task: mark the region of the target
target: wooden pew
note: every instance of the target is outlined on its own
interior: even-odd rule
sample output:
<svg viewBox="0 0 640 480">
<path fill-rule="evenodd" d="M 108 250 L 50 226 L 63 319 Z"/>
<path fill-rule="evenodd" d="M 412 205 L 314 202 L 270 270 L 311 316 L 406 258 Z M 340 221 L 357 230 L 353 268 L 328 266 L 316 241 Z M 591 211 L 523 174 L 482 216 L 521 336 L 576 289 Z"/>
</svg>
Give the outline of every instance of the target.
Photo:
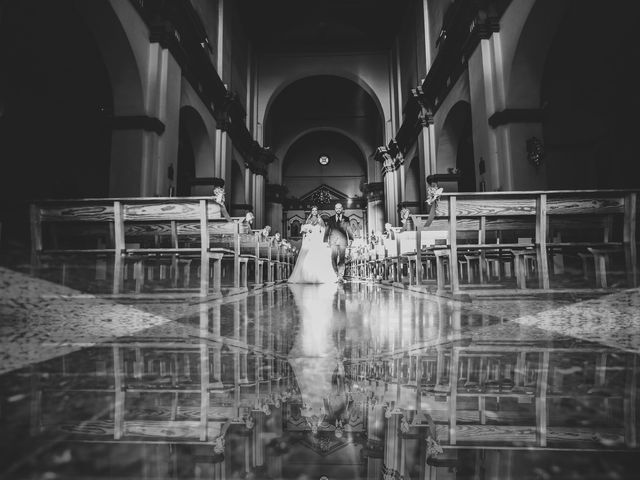
<svg viewBox="0 0 640 480">
<path fill-rule="evenodd" d="M 229 222 L 220 215 L 219 205 L 209 199 L 185 198 L 171 198 L 162 200 L 136 199 L 119 200 L 114 202 L 116 249 L 122 255 L 117 255 L 114 270 L 114 277 L 117 283 L 114 284 L 114 293 L 119 293 L 122 288 L 122 270 L 127 257 L 143 262 L 164 255 L 176 255 L 181 258 L 200 258 L 200 294 L 208 294 L 210 287 L 209 271 L 212 266 L 213 274 L 213 294 L 220 294 L 222 281 L 222 261 L 233 262 L 233 287 L 235 291 L 248 288 L 246 271 L 248 258 L 240 253 L 240 223 L 236 221 Z M 127 247 L 127 234 L 132 230 L 128 227 L 134 224 L 141 224 L 162 230 L 170 229 L 172 237 L 171 245 L 158 247 L 141 246 Z"/>
<path fill-rule="evenodd" d="M 258 252 L 262 267 L 262 274 L 261 281 L 266 285 L 273 285 L 275 280 L 276 264 L 276 257 L 273 245 L 272 237 L 265 237 L 261 234 L 262 230 L 251 230 L 256 236 L 258 243 Z"/>
<path fill-rule="evenodd" d="M 624 255 L 628 286 L 637 286 L 637 192 L 608 190 L 583 192 L 548 192 L 547 218 L 549 235 L 547 246 L 552 254 L 577 254 L 583 259 L 586 278 L 586 261 L 589 257 L 593 259 L 597 287 L 607 288 L 607 267 L 610 256 L 619 253 Z"/>
<path fill-rule="evenodd" d="M 600 286 L 606 286 L 606 256 L 619 251 L 624 251 L 628 285 L 637 286 L 637 192 L 608 190 L 598 191 L 499 192 L 445 194 L 437 205 L 434 219 L 430 226 L 426 227 L 427 215 L 411 215 L 417 231 L 445 229 L 449 231 L 448 249 L 434 252 L 443 264 L 447 260 L 452 291 L 459 290 L 458 260 L 461 253 L 467 262 L 477 258 L 480 264 L 481 280 L 487 257 L 500 253 L 509 252 L 515 267 L 518 286 L 525 289 L 527 266 L 530 260 L 536 265 L 539 288 L 549 289 L 549 278 L 548 255 L 567 250 L 590 252 L 594 259 Z M 597 238 L 585 238 L 564 242 L 558 235 L 571 231 L 571 224 L 579 227 L 588 225 L 600 225 L 601 236 Z M 618 233 L 613 235 L 611 227 L 618 225 Z M 462 243 L 466 237 L 468 243 Z M 612 223 L 611 216 L 616 218 Z"/>
<path fill-rule="evenodd" d="M 30 205 L 31 251 L 31 266 L 33 274 L 50 261 L 61 261 L 62 283 L 66 285 L 69 267 L 80 261 L 93 260 L 98 275 L 97 259 L 106 259 L 105 264 L 111 264 L 108 260 L 116 254 L 114 234 L 114 217 L 113 202 L 98 199 L 94 200 L 71 201 L 67 200 L 39 202 Z"/>
<path fill-rule="evenodd" d="M 220 293 L 222 260 L 233 264 L 233 288 L 238 289 L 246 288 L 246 268 L 249 257 L 240 253 L 240 219 L 230 222 L 221 218 L 220 207 L 210 199 L 197 197 L 181 198 L 130 198 L 50 201 L 38 202 L 31 206 L 32 258 L 33 268 L 39 268 L 44 258 L 59 259 L 63 260 L 63 273 L 67 262 L 76 262 L 78 257 L 98 257 L 113 256 L 113 279 L 112 292 L 117 295 L 123 291 L 125 265 L 134 263 L 136 272 L 136 290 L 140 291 L 144 277 L 144 262 L 171 262 L 173 274 L 177 274 L 176 263 L 200 259 L 200 289 L 202 294 L 207 294 L 210 286 L 209 271 L 213 265 L 213 293 Z"/>
<path fill-rule="evenodd" d="M 254 267 L 253 288 L 258 288 L 264 286 L 264 266 L 269 260 L 260 257 L 260 251 L 261 243 L 259 234 L 252 231 L 245 233 L 240 234 L 240 244 L 241 254 L 247 257 Z"/>
</svg>

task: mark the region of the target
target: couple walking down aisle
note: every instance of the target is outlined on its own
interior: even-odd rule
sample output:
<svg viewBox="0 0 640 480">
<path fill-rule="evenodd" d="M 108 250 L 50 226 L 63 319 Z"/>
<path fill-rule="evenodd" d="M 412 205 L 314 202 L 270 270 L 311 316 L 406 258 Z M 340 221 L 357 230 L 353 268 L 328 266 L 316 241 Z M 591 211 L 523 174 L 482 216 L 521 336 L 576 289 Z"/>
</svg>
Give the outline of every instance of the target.
<svg viewBox="0 0 640 480">
<path fill-rule="evenodd" d="M 333 283 L 337 281 L 342 282 L 344 274 L 346 249 L 350 241 L 354 239 L 348 217 L 343 212 L 342 204 L 338 203 L 335 207 L 335 215 L 330 217 L 326 224 L 318 213 L 318 207 L 312 207 L 311 213 L 302 228 L 304 235 L 300 251 L 292 273 L 289 279 L 289 283 Z"/>
</svg>

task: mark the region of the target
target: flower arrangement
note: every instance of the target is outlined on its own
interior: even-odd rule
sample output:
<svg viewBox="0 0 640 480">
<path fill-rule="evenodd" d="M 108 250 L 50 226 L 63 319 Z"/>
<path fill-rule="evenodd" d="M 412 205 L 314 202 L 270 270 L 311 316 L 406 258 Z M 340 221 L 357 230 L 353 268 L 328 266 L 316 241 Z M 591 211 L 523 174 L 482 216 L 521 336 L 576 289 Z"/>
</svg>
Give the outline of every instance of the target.
<svg viewBox="0 0 640 480">
<path fill-rule="evenodd" d="M 225 440 L 224 435 L 220 435 L 214 439 L 214 447 L 213 449 L 215 454 L 224 454 L 225 452 Z"/>
<path fill-rule="evenodd" d="M 436 204 L 443 192 L 443 188 L 439 188 L 435 182 L 428 185 L 427 190 L 427 198 L 426 203 L 429 205 Z"/>
<path fill-rule="evenodd" d="M 427 438 L 427 457 L 435 457 L 438 455 L 443 453 L 443 450 L 440 444 L 433 437 L 429 435 Z"/>
<path fill-rule="evenodd" d="M 305 234 L 308 233 L 310 233 L 312 230 L 312 225 L 310 224 L 305 224 L 301 226 L 301 232 Z"/>
</svg>

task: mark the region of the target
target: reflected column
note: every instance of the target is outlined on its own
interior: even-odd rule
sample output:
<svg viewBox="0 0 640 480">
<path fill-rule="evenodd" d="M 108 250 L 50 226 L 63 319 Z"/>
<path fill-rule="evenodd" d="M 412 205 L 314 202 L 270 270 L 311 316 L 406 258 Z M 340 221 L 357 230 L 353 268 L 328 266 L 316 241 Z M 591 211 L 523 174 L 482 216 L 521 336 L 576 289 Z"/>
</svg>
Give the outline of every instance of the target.
<svg viewBox="0 0 640 480">
<path fill-rule="evenodd" d="M 388 411 L 392 407 L 387 407 L 387 412 L 384 414 L 387 419 L 386 423 L 384 441 L 383 474 L 383 478 L 402 478 L 400 470 L 401 470 L 400 460 L 401 449 L 400 438 L 398 434 L 402 413 L 400 410 L 394 411 Z"/>
<path fill-rule="evenodd" d="M 255 424 L 252 433 L 252 442 L 253 452 L 252 463 L 253 471 L 257 474 L 259 478 L 262 478 L 266 472 L 265 460 L 266 444 L 265 446 L 264 436 L 266 417 L 265 413 L 261 411 L 260 412 L 254 411 L 253 416 L 255 420 Z"/>
</svg>

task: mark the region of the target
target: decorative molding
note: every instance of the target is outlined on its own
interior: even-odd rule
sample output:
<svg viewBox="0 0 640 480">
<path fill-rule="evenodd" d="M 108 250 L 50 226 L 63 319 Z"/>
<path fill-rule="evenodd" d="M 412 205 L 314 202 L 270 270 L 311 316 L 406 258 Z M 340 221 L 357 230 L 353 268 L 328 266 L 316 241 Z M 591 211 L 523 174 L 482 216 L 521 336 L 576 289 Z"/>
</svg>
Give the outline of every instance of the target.
<svg viewBox="0 0 640 480">
<path fill-rule="evenodd" d="M 512 123 L 538 123 L 544 120 L 545 112 L 542 108 L 534 108 L 532 109 L 507 109 L 496 112 L 488 118 L 488 123 L 493 128 Z"/>
<path fill-rule="evenodd" d="M 186 53 L 182 48 L 180 44 L 180 36 L 178 32 L 170 21 L 164 21 L 161 23 L 150 25 L 149 39 L 150 43 L 159 43 L 162 48 L 168 49 L 173 56 L 177 58 L 185 59 Z"/>
<path fill-rule="evenodd" d="M 366 208 L 367 203 L 365 197 L 360 197 L 350 198 L 345 194 L 325 184 L 322 184 L 299 198 L 287 198 L 282 202 L 286 210 L 308 210 L 315 205 L 321 210 L 332 209 L 335 203 L 342 203 L 345 210 L 360 210 Z"/>
<path fill-rule="evenodd" d="M 134 115 L 132 116 L 115 116 L 111 117 L 111 125 L 114 130 L 142 130 L 156 133 L 161 136 L 165 130 L 165 125 L 159 118 L 142 115 Z"/>
<path fill-rule="evenodd" d="M 383 163 L 382 172 L 383 176 L 390 172 L 398 170 L 404 163 L 404 159 L 398 143 L 395 139 L 392 139 L 387 146 L 381 146 L 377 148 L 374 154 L 374 160 Z"/>
<path fill-rule="evenodd" d="M 245 164 L 253 174 L 262 176 L 266 178 L 267 174 L 267 169 L 265 165 L 259 163 L 254 161 L 255 160 L 250 160 L 246 162 L 245 163 Z"/>
<path fill-rule="evenodd" d="M 326 184 L 322 184 L 311 191 L 301 196 L 300 200 L 304 202 L 311 202 L 319 207 L 322 205 L 327 205 L 333 202 L 343 202 L 349 197 L 342 192 Z"/>
<path fill-rule="evenodd" d="M 418 113 L 418 117 L 419 123 L 421 127 L 425 127 L 434 123 L 434 107 L 427 99 L 424 92 L 422 85 L 418 85 L 415 89 L 411 89 L 411 93 L 412 97 L 419 106 L 421 111 Z"/>
<path fill-rule="evenodd" d="M 236 92 L 231 92 L 227 91 L 222 99 L 220 99 L 215 105 L 214 112 L 214 117 L 216 121 L 216 127 L 224 131 L 230 131 L 234 121 L 240 121 L 244 124 L 246 117 L 246 111 L 242 105 Z"/>
</svg>

